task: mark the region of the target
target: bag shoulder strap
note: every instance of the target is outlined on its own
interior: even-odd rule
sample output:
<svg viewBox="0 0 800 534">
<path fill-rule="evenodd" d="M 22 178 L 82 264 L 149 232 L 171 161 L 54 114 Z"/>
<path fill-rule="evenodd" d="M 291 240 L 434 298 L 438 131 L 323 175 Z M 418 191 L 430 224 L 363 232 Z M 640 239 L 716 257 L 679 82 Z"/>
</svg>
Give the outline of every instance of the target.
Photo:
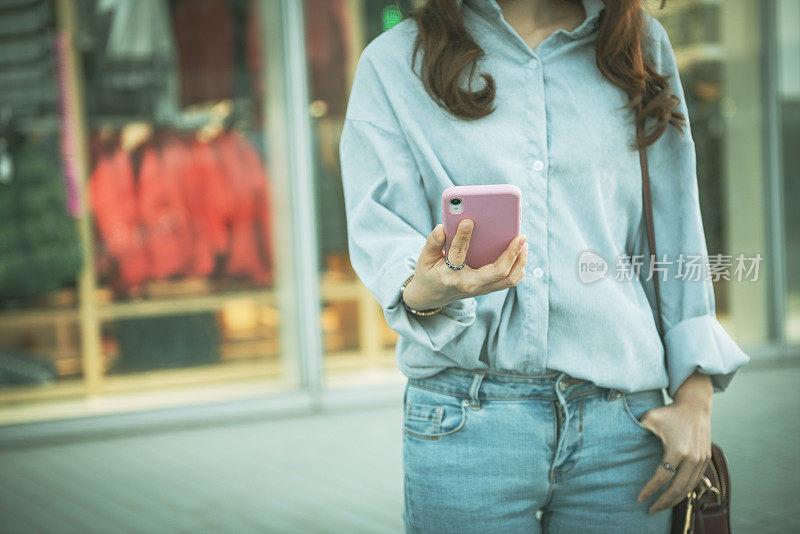
<svg viewBox="0 0 800 534">
<path fill-rule="evenodd" d="M 650 179 L 646 149 L 645 147 L 639 147 L 639 155 L 641 170 L 643 209 L 645 217 L 651 264 L 657 259 L 656 245 L 653 216 L 653 208 L 650 184 Z M 659 329 L 663 334 L 663 325 L 661 317 L 660 282 L 658 273 L 654 273 L 653 279 L 654 281 L 656 302 L 657 306 L 657 320 Z M 642 125 L 640 121 L 636 123 L 637 137 L 642 131 Z"/>
</svg>

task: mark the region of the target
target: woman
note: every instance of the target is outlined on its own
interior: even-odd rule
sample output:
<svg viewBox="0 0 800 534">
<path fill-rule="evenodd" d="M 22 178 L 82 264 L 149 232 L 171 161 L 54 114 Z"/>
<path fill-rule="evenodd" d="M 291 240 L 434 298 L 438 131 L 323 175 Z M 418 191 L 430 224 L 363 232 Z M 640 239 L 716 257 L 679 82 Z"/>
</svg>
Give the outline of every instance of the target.
<svg viewBox="0 0 800 534">
<path fill-rule="evenodd" d="M 696 484 L 710 457 L 710 411 L 713 392 L 725 391 L 737 370 L 749 360 L 716 320 L 712 283 L 708 276 L 687 276 L 688 267 L 708 260 L 699 208 L 694 146 L 675 58 L 664 28 L 634 0 L 430 0 L 367 46 L 358 62 L 340 145 L 351 262 L 358 276 L 380 302 L 389 326 L 400 334 L 396 361 L 408 379 L 404 399 L 403 456 L 406 530 L 416 532 L 669 532 L 672 508 Z M 514 183 L 522 189 L 522 233 L 494 263 L 475 270 L 463 265 L 471 231 L 470 221 L 462 221 L 446 259 L 439 198 L 448 185 Z M 638 146 L 647 147 L 659 258 L 624 276 L 647 252 Z M 656 322 L 653 279 L 661 275 L 663 342 Z M 590 263 L 600 278 L 586 281 L 582 267 Z M 636 120 L 643 119 L 644 130 L 637 135 Z M 666 405 L 663 387 L 673 401 Z"/>
</svg>

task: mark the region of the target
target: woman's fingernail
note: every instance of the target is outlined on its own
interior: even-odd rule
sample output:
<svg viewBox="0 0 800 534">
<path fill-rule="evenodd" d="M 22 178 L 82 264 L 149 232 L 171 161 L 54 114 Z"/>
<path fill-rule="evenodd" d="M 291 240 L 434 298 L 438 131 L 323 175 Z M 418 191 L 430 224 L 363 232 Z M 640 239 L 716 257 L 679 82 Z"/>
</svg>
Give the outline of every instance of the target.
<svg viewBox="0 0 800 534">
<path fill-rule="evenodd" d="M 526 254 L 528 253 L 528 243 L 526 242 L 522 245 L 521 249 L 521 253 Z"/>
<path fill-rule="evenodd" d="M 522 235 L 520 243 L 521 244 L 526 242 L 527 237 L 526 235 Z"/>
<path fill-rule="evenodd" d="M 637 502 L 641 503 L 644 499 L 642 495 L 639 495 L 637 498 Z"/>
</svg>

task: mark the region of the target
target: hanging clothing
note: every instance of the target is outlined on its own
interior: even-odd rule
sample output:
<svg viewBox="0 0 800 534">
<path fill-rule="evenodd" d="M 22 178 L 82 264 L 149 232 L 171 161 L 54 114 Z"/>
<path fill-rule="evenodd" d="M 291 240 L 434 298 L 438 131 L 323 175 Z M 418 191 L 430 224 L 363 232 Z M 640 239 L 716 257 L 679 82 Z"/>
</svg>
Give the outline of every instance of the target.
<svg viewBox="0 0 800 534">
<path fill-rule="evenodd" d="M 23 138 L 16 132 L 2 132 L 0 136 L 0 146 L 4 147 L 0 177 L 0 299 L 29 297 L 75 284 L 83 263 L 83 258 L 77 223 L 67 212 L 63 179 L 60 167 L 52 151 L 32 141 Z"/>
<path fill-rule="evenodd" d="M 213 102 L 232 98 L 234 83 L 234 23 L 230 6 L 223 0 L 179 0 L 175 5 L 173 13 L 174 31 L 178 49 L 180 77 L 180 103 L 184 106 L 207 102 Z"/>
<path fill-rule="evenodd" d="M 178 115 L 178 92 L 179 82 L 176 68 L 177 60 L 175 40 L 170 22 L 170 14 L 166 0 L 99 0 L 97 7 L 98 12 L 110 12 L 111 22 L 105 49 L 105 59 L 109 62 L 118 62 L 118 66 L 124 66 L 125 62 L 131 62 L 131 66 L 139 65 L 142 69 L 153 70 L 159 74 L 154 80 L 158 85 L 158 89 L 151 95 L 152 117 L 161 120 L 166 120 Z M 120 70 L 112 74 L 120 86 L 132 88 L 144 82 L 150 85 L 146 76 L 139 76 L 134 67 L 132 76 L 124 76 Z"/>
<path fill-rule="evenodd" d="M 0 103 L 11 109 L 15 117 L 25 119 L 38 119 L 57 116 L 58 108 L 58 87 L 53 51 L 55 36 L 55 20 L 53 4 L 42 0 L 26 1 L 9 1 L 0 2 Z"/>
<path fill-rule="evenodd" d="M 255 243 L 262 265 L 266 272 L 266 283 L 271 285 L 273 270 L 275 266 L 272 221 L 271 213 L 272 207 L 272 198 L 269 177 L 257 151 L 240 133 L 236 137 L 241 161 L 245 171 L 245 175 L 249 178 L 254 207 Z"/>
<path fill-rule="evenodd" d="M 154 279 L 162 279 L 186 273 L 191 262 L 191 230 L 181 188 L 181 175 L 184 163 L 188 160 L 189 152 L 178 142 L 169 142 L 160 149 L 154 144 L 145 148 L 138 179 L 139 195 L 139 209 L 142 223 L 146 231 L 146 245 L 149 263 L 149 278 Z"/>
<path fill-rule="evenodd" d="M 109 264 L 104 271 L 126 288 L 133 287 L 145 281 L 182 276 L 212 277 L 222 274 L 269 285 L 273 282 L 274 258 L 269 178 L 258 152 L 240 132 L 229 131 L 206 143 L 169 134 L 161 134 L 141 148 L 141 163 L 136 180 L 130 154 L 119 148 L 105 156 L 101 154 L 90 181 L 92 207 L 101 237 L 97 265 Z"/>
<path fill-rule="evenodd" d="M 169 141 L 169 145 L 180 143 L 184 158 L 180 165 L 180 172 L 177 176 L 179 187 L 185 206 L 190 234 L 187 246 L 189 258 L 186 274 L 204 277 L 211 275 L 214 268 L 214 252 L 205 227 L 207 215 L 205 208 L 205 197 L 207 193 L 205 185 L 202 181 L 203 175 L 198 171 L 198 167 L 193 160 L 193 151 L 190 144 L 177 138 Z"/>
<path fill-rule="evenodd" d="M 236 209 L 231 220 L 231 244 L 226 269 L 228 276 L 247 277 L 259 283 L 267 283 L 267 271 L 260 258 L 256 244 L 257 237 L 254 224 L 257 212 L 256 201 L 257 187 L 249 173 L 250 169 L 243 157 L 242 142 L 240 135 L 236 132 L 227 132 L 219 137 L 215 143 L 220 159 L 228 181 L 228 186 L 236 199 Z"/>
<path fill-rule="evenodd" d="M 111 155 L 101 156 L 90 178 L 89 187 L 91 206 L 97 228 L 108 256 L 113 259 L 116 266 L 119 281 L 126 287 L 134 287 L 144 282 L 148 275 L 148 260 L 145 247 L 143 229 L 140 225 L 138 198 L 133 170 L 128 153 L 118 147 Z"/>
<path fill-rule="evenodd" d="M 209 245 L 210 253 L 217 255 L 227 254 L 230 247 L 229 225 L 237 208 L 236 199 L 228 183 L 228 179 L 213 143 L 195 142 L 191 146 L 193 165 L 199 186 L 202 190 L 203 202 L 202 232 Z"/>
</svg>

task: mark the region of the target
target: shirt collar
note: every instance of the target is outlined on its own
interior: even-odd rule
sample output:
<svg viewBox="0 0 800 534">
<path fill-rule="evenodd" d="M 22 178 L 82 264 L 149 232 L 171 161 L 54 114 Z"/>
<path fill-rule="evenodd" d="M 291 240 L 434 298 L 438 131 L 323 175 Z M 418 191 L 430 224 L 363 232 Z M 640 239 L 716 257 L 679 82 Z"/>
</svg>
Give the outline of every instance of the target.
<svg viewBox="0 0 800 534">
<path fill-rule="evenodd" d="M 599 22 L 599 17 L 601 13 L 605 8 L 604 0 L 581 0 L 583 6 L 586 13 L 586 18 L 579 26 L 571 31 L 564 31 L 565 35 L 575 38 L 582 37 L 592 32 L 597 26 Z M 495 16 L 502 16 L 502 9 L 497 2 L 497 0 L 456 0 L 457 5 L 460 10 L 465 3 L 474 9 Z"/>
</svg>

